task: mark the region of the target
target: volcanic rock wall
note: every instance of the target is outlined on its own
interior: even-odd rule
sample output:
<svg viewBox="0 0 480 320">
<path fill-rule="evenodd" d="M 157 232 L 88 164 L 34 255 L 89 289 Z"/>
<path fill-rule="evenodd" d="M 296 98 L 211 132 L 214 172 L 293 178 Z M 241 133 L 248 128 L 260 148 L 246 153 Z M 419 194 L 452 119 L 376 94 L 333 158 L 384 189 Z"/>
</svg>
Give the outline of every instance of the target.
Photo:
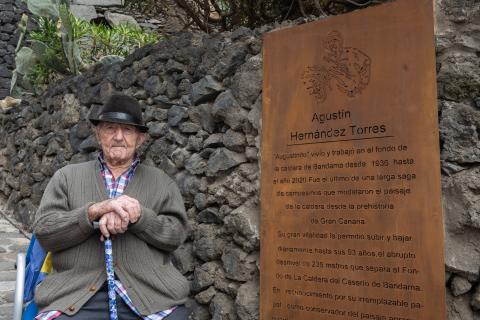
<svg viewBox="0 0 480 320">
<path fill-rule="evenodd" d="M 14 58 L 16 45 L 17 47 L 18 37 L 17 26 L 23 12 L 25 12 L 26 8 L 25 4 L 20 0 L 0 0 L 0 100 L 4 98 L 9 94 L 12 71 L 15 67 L 15 63 Z"/>
</svg>

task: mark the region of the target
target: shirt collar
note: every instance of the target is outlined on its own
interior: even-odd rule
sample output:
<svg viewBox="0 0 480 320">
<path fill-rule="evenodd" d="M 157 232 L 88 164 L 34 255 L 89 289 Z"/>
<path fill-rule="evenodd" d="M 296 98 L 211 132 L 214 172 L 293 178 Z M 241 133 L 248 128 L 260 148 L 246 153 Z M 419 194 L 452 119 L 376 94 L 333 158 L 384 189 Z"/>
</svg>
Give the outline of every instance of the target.
<svg viewBox="0 0 480 320">
<path fill-rule="evenodd" d="M 105 161 L 103 152 L 100 152 L 97 159 L 100 165 L 101 170 L 103 171 L 107 170 L 110 171 L 108 168 L 106 161 Z M 127 172 L 134 171 L 140 162 L 140 159 L 137 154 L 135 154 L 134 159 L 132 163 L 129 168 L 124 172 Z"/>
</svg>

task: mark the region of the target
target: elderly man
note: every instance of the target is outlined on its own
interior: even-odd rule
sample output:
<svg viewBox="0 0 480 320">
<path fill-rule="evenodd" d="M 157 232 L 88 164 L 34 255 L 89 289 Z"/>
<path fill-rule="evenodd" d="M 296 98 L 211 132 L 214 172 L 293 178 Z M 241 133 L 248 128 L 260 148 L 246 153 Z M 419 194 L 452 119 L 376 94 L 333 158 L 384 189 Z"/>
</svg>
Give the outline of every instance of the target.
<svg viewBox="0 0 480 320">
<path fill-rule="evenodd" d="M 175 320 L 188 318 L 184 305 L 189 291 L 189 283 L 172 265 L 169 254 L 185 240 L 187 219 L 182 198 L 175 183 L 163 171 L 139 163 L 136 150 L 144 142 L 147 129 L 143 122 L 140 106 L 136 100 L 124 95 L 112 95 L 97 117 L 89 119 L 95 126 L 95 133 L 102 150 L 97 160 L 79 164 L 69 165 L 57 171 L 48 184 L 36 214 L 34 233 L 45 250 L 52 252 L 53 272 L 36 288 L 35 299 L 41 312 L 35 319 L 108 319 L 113 317 L 108 304 L 116 304 L 118 319 L 157 319 Z M 105 264 L 105 256 L 109 257 L 109 252 L 113 253 L 113 274 Z M 94 221 L 99 223 L 100 233 L 94 228 Z M 112 298 L 113 289 L 117 292 L 116 298 Z M 108 273 L 112 277 L 106 286 Z M 112 245 L 112 250 L 101 241 Z"/>
</svg>

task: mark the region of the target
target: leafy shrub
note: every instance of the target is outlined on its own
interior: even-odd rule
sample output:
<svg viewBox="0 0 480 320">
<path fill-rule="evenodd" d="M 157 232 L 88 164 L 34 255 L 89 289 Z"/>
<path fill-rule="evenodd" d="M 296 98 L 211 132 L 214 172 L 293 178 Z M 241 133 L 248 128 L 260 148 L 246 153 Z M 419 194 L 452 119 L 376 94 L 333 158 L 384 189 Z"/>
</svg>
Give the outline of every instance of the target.
<svg viewBox="0 0 480 320">
<path fill-rule="evenodd" d="M 390 0 L 125 0 L 126 6 L 151 15 L 159 14 L 172 15 L 178 18 L 182 17 L 186 27 L 194 26 L 206 32 L 217 30 L 231 30 L 241 26 L 253 28 L 263 25 L 288 19 L 293 20 L 300 17 L 336 15 L 360 8 L 385 2 Z M 183 11 L 183 15 L 178 13 Z"/>
<path fill-rule="evenodd" d="M 121 25 L 113 27 L 101 24 L 96 24 L 77 18 L 69 11 L 67 3 L 61 3 L 54 0 L 28 0 L 27 5 L 31 12 L 35 27 L 30 32 L 26 32 L 26 18 L 23 18 L 19 26 L 21 35 L 16 52 L 16 68 L 13 73 L 11 90 L 12 94 L 19 91 L 16 87 L 17 79 L 21 76 L 22 86 L 29 91 L 37 94 L 49 83 L 65 76 L 78 74 L 93 64 L 100 62 L 105 63 L 121 60 L 135 49 L 159 40 L 158 35 L 130 25 Z M 21 44 L 25 33 L 27 33 L 27 45 L 21 48 Z"/>
</svg>

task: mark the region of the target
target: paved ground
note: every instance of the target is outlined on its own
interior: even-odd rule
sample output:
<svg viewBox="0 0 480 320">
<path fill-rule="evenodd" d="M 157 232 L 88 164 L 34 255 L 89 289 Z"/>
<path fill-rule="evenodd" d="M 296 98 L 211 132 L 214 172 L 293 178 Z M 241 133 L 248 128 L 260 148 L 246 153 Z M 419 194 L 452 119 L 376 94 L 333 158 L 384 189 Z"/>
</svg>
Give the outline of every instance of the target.
<svg viewBox="0 0 480 320">
<path fill-rule="evenodd" d="M 18 252 L 26 252 L 27 246 L 28 248 L 29 239 L 7 220 L 4 214 L 0 211 L 0 320 L 11 320 L 13 309 L 13 300 L 14 294 L 16 273 L 15 268 L 16 256 Z"/>
</svg>

